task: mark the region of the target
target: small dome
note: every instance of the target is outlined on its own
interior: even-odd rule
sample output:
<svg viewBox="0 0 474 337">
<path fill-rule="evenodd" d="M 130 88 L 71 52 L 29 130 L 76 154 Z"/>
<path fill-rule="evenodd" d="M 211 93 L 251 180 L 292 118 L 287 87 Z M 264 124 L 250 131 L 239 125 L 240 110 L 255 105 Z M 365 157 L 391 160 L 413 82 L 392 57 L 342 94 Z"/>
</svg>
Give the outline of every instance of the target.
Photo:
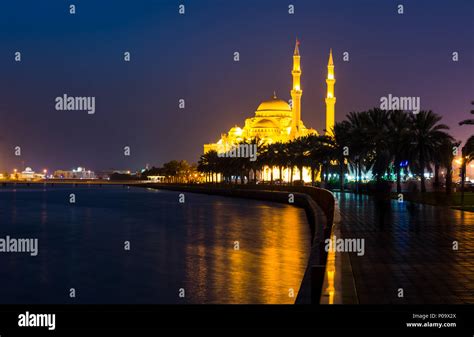
<svg viewBox="0 0 474 337">
<path fill-rule="evenodd" d="M 236 126 L 235 126 L 231 128 L 228 133 L 230 137 L 240 137 L 242 135 L 243 131 L 240 127 Z"/>
<path fill-rule="evenodd" d="M 264 101 L 261 103 L 257 109 L 257 111 L 291 111 L 291 108 L 287 102 L 283 100 L 277 98 L 275 94 L 274 95 L 270 100 Z"/>
<path fill-rule="evenodd" d="M 267 119 L 262 119 L 253 125 L 254 128 L 277 128 L 278 126 L 276 123 L 271 120 Z"/>
</svg>

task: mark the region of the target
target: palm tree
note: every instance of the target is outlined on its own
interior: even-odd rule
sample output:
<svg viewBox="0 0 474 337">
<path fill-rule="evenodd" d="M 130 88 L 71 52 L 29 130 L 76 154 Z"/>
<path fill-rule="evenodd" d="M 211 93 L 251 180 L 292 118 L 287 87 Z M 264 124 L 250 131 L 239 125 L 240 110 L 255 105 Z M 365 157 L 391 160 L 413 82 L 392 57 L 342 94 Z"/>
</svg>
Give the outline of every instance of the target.
<svg viewBox="0 0 474 337">
<path fill-rule="evenodd" d="M 218 164 L 221 158 L 219 158 L 217 151 L 213 150 L 211 150 L 202 155 L 201 156 L 198 162 L 198 169 L 199 171 L 205 173 L 208 177 L 209 182 L 214 182 L 214 174 L 216 174 L 216 182 L 217 180 L 217 174 Z"/>
<path fill-rule="evenodd" d="M 241 184 L 243 184 L 245 180 L 245 177 L 247 177 L 249 182 L 250 176 L 250 171 L 254 169 L 256 165 L 256 161 L 252 161 L 250 157 L 250 148 L 255 146 L 257 149 L 255 155 L 257 155 L 257 161 L 258 159 L 258 155 L 262 155 L 258 153 L 258 145 L 254 140 L 250 139 L 246 139 L 238 143 L 238 147 L 243 145 L 248 147 L 249 150 L 248 157 L 234 158 L 238 160 L 233 163 L 235 167 L 234 168 L 235 173 L 239 175 L 241 180 Z"/>
<path fill-rule="evenodd" d="M 171 161 L 163 164 L 163 167 L 165 174 L 167 177 L 168 182 L 174 183 L 176 182 L 179 166 L 179 165 L 178 161 L 174 160 Z"/>
<path fill-rule="evenodd" d="M 372 168 L 372 171 L 376 178 L 377 184 L 381 183 L 383 175 L 388 171 L 390 164 L 390 159 L 389 145 L 387 137 L 388 131 L 389 112 L 378 108 L 373 108 L 362 115 L 362 122 L 366 131 L 365 138 L 367 158 L 366 156 L 368 165 Z"/>
<path fill-rule="evenodd" d="M 459 125 L 474 125 L 474 119 L 467 119 L 465 120 L 464 120 L 460 122 L 459 121 Z M 474 110 L 471 110 L 470 113 L 473 114 L 474 114 Z M 471 101 L 471 105 L 474 105 L 474 101 Z"/>
<path fill-rule="evenodd" d="M 447 195 L 451 194 L 452 190 L 452 178 L 453 168 L 452 163 L 455 157 L 454 153 L 456 148 L 460 146 L 460 142 L 455 142 L 448 138 L 444 138 L 437 150 L 439 160 L 439 164 L 446 169 L 445 180 L 445 191 Z"/>
<path fill-rule="evenodd" d="M 294 166 L 296 165 L 297 161 L 297 151 L 298 151 L 297 147 L 298 145 L 293 141 L 289 141 L 291 142 L 286 143 L 286 155 L 289 174 L 289 184 L 293 184 L 293 178 Z"/>
<path fill-rule="evenodd" d="M 417 114 L 412 114 L 410 118 L 412 125 L 411 131 L 413 139 L 411 143 L 413 146 L 412 150 L 417 156 L 417 162 L 418 172 L 421 182 L 421 191 L 426 192 L 425 178 L 424 173 L 425 169 L 429 167 L 429 163 L 433 160 L 434 154 L 442 139 L 450 137 L 444 130 L 448 130 L 449 126 L 439 123 L 442 117 L 430 111 L 421 111 Z"/>
<path fill-rule="evenodd" d="M 344 191 L 344 177 L 346 170 L 346 165 L 347 161 L 345 153 L 347 149 L 348 152 L 347 157 L 348 157 L 350 153 L 351 135 L 351 124 L 347 121 L 343 121 L 334 125 L 333 132 L 333 139 L 334 143 L 333 151 L 334 151 L 333 155 L 336 159 L 338 163 L 339 171 L 339 183 L 340 191 Z"/>
<path fill-rule="evenodd" d="M 282 164 L 283 160 L 281 159 L 285 156 L 284 145 L 285 144 L 279 143 L 273 143 L 268 145 L 267 153 L 268 159 L 268 163 L 271 168 L 271 183 L 273 184 L 274 181 L 273 170 L 277 166 L 279 170 L 279 178 L 281 181 L 282 177 Z"/>
<path fill-rule="evenodd" d="M 352 163 L 355 167 L 356 175 L 356 193 L 360 192 L 359 191 L 359 186 L 361 182 L 361 173 L 363 164 L 367 158 L 368 154 L 371 150 L 368 142 L 366 141 L 367 137 L 368 129 L 365 121 L 367 120 L 367 112 L 351 112 L 347 115 L 347 119 L 351 126 L 350 131 L 349 129 L 350 134 L 351 144 L 349 155 Z"/>
<path fill-rule="evenodd" d="M 265 141 L 258 137 L 254 137 L 256 138 L 249 139 L 247 140 L 248 144 L 251 144 L 252 146 L 256 146 L 257 151 L 257 157 L 256 161 L 249 161 L 248 163 L 249 167 L 253 172 L 254 179 L 254 183 L 258 182 L 257 181 L 257 171 L 261 171 L 265 164 L 262 164 L 261 156 L 265 145 Z"/>
<path fill-rule="evenodd" d="M 450 187 L 446 186 L 446 191 L 451 188 L 452 168 L 452 162 L 454 158 L 455 148 L 459 146 L 460 142 L 456 143 L 453 137 L 449 135 L 444 137 L 440 138 L 433 156 L 434 172 L 434 180 L 433 187 L 438 188 L 440 184 L 439 173 L 441 166 L 447 169 L 446 175 L 445 182 Z"/>
<path fill-rule="evenodd" d="M 311 181 L 313 185 L 316 172 L 320 172 L 321 163 L 323 162 L 324 158 L 324 154 L 322 150 L 324 146 L 325 142 L 329 138 L 325 136 L 313 135 L 309 135 L 304 138 L 307 148 L 308 146 L 307 166 L 309 166 L 311 170 Z"/>
<path fill-rule="evenodd" d="M 260 153 L 259 151 L 258 161 L 260 165 L 261 169 L 261 171 L 265 171 L 265 167 L 269 167 L 271 169 L 270 178 L 271 184 L 273 184 L 273 163 L 274 157 L 272 152 L 273 150 L 270 144 L 266 144 L 261 147 Z"/>
<path fill-rule="evenodd" d="M 309 152 L 309 148 L 307 142 L 307 137 L 300 137 L 295 139 L 289 143 L 289 149 L 293 156 L 292 155 L 293 160 L 292 167 L 295 166 L 299 169 L 299 178 L 300 182 L 303 181 L 303 168 L 308 162 Z"/>
<path fill-rule="evenodd" d="M 282 172 L 282 168 L 286 165 L 287 161 L 286 154 L 286 144 L 285 144 L 281 142 L 277 142 L 277 143 L 272 144 L 273 148 L 274 160 L 275 165 L 278 166 L 279 172 L 279 178 L 281 182 L 283 181 Z"/>
<path fill-rule="evenodd" d="M 316 167 L 320 167 L 322 181 L 326 186 L 328 182 L 329 168 L 331 160 L 337 159 L 334 157 L 335 153 L 334 148 L 335 147 L 333 138 L 325 135 L 320 136 L 316 136 L 312 139 L 312 143 L 309 155 L 312 164 L 309 164 Z"/>
<path fill-rule="evenodd" d="M 388 129 L 388 134 L 390 153 L 392 156 L 393 164 L 396 176 L 397 188 L 397 193 L 401 193 L 401 166 L 403 161 L 410 159 L 410 122 L 408 114 L 402 111 L 390 111 Z"/>
</svg>

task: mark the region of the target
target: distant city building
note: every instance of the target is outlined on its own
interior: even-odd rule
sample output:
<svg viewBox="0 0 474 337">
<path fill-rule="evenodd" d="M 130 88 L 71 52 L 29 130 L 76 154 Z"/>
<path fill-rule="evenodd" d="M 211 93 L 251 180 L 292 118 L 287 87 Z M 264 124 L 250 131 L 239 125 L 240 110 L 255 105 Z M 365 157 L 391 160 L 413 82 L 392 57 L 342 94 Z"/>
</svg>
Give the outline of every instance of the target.
<svg viewBox="0 0 474 337">
<path fill-rule="evenodd" d="M 20 179 L 25 180 L 33 180 L 35 176 L 35 173 L 30 167 L 26 167 L 25 170 L 20 173 Z"/>
<path fill-rule="evenodd" d="M 43 179 L 45 178 L 45 174 L 41 173 L 37 173 L 33 171 L 31 167 L 27 167 L 21 172 L 17 172 L 16 168 L 14 171 L 15 172 L 10 175 L 10 179 L 17 180 L 23 180 L 30 181 Z"/>
<path fill-rule="evenodd" d="M 57 179 L 96 179 L 96 176 L 94 172 L 81 167 L 76 168 L 78 169 L 68 170 L 58 170 L 54 172 L 53 176 Z"/>
</svg>

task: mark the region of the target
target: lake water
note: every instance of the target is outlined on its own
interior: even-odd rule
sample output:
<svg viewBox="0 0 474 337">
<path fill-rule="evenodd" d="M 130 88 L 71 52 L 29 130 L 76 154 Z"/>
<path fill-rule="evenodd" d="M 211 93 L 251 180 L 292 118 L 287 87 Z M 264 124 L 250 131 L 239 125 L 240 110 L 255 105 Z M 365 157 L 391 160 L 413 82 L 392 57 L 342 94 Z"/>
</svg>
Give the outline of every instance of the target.
<svg viewBox="0 0 474 337">
<path fill-rule="evenodd" d="M 0 187 L 0 238 L 38 238 L 38 254 L 0 252 L 0 303 L 250 303 L 294 303 L 309 258 L 310 246 L 310 231 L 304 211 L 289 205 L 187 193 L 184 205 L 178 203 L 178 192 L 161 191 L 138 188 L 110 187 L 40 187 Z M 71 193 L 75 194 L 75 204 L 69 203 Z M 75 288 L 75 298 L 69 297 L 71 288 Z M 130 241 L 130 250 L 125 250 L 125 241 Z M 292 288 L 295 297 L 289 297 Z"/>
</svg>

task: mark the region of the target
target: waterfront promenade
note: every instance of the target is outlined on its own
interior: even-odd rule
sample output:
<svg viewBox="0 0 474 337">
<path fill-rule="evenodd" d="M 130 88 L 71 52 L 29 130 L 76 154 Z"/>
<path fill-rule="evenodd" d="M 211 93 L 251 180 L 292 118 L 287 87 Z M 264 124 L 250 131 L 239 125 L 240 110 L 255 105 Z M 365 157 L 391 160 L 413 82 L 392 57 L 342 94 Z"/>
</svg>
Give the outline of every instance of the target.
<svg viewBox="0 0 474 337">
<path fill-rule="evenodd" d="M 335 193 L 338 205 L 335 210 L 340 214 L 338 219 L 343 237 L 365 239 L 365 255 L 349 254 L 359 303 L 364 304 L 441 304 L 474 303 L 474 213 L 420 204 L 402 203 L 392 200 L 384 204 L 376 203 L 372 197 L 345 193 Z M 403 289 L 403 297 L 398 297 L 399 289 Z"/>
</svg>

